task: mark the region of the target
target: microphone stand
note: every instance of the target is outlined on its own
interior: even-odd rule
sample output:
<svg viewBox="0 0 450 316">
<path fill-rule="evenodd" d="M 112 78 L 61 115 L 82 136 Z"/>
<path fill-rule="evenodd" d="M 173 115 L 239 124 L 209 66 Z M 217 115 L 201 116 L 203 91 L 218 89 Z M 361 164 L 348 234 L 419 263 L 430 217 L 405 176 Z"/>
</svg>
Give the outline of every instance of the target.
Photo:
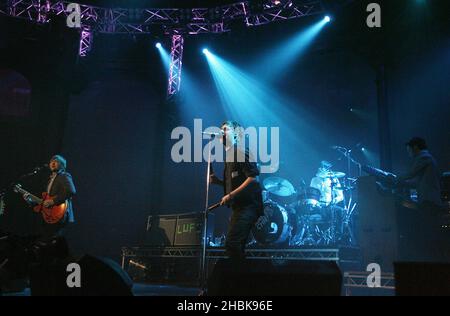
<svg viewBox="0 0 450 316">
<path fill-rule="evenodd" d="M 35 176 L 40 173 L 40 172 L 42 168 L 40 167 L 38 167 L 34 169 L 30 172 L 22 175 L 18 177 L 16 181 L 12 182 L 6 187 L 0 190 L 0 197 L 1 197 L 5 196 L 10 187 L 12 187 L 17 184 L 17 181 L 27 179 L 27 178 Z"/>
<path fill-rule="evenodd" d="M 203 223 L 202 246 L 202 253 L 200 263 L 200 285 L 202 293 L 206 293 L 206 278 L 207 280 L 206 271 L 206 258 L 207 236 L 207 230 L 208 220 L 209 206 L 208 208 L 209 200 L 209 189 L 210 185 L 211 165 L 211 143 L 215 136 L 214 134 L 210 134 L 210 140 L 208 144 L 208 160 L 206 178 L 206 188 L 205 207 L 203 213 Z"/>
</svg>

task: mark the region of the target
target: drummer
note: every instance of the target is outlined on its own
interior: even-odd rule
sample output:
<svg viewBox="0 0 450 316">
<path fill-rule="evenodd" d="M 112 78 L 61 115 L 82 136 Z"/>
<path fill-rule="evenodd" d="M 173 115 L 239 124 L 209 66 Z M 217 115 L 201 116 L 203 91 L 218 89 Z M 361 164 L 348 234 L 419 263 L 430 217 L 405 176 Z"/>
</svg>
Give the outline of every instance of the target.
<svg viewBox="0 0 450 316">
<path fill-rule="evenodd" d="M 339 203 L 344 200 L 343 190 L 341 189 L 341 185 L 335 172 L 331 171 L 332 164 L 327 161 L 321 161 L 321 162 L 315 177 L 311 181 L 310 186 L 318 189 L 321 193 L 320 202 L 327 206 L 331 204 L 335 205 Z"/>
</svg>

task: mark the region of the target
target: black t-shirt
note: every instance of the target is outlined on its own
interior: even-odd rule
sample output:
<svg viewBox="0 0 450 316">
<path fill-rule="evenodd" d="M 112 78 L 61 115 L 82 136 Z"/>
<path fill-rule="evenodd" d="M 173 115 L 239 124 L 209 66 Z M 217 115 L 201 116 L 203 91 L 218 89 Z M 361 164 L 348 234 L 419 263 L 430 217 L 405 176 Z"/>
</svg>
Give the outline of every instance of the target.
<svg viewBox="0 0 450 316">
<path fill-rule="evenodd" d="M 224 191 L 225 195 L 228 194 L 237 188 L 249 177 L 257 178 L 243 190 L 236 195 L 234 195 L 230 205 L 234 210 L 243 208 L 252 205 L 262 210 L 262 192 L 257 176 L 260 174 L 256 162 L 251 161 L 249 151 L 246 149 L 242 149 L 235 146 L 227 152 L 223 178 L 224 184 Z"/>
</svg>

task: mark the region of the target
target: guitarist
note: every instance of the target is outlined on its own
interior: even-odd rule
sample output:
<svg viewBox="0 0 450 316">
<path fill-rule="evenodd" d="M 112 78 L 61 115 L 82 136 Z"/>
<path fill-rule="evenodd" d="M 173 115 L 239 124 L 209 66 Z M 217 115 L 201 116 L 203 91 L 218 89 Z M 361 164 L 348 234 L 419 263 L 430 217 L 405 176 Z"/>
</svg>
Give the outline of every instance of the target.
<svg viewBox="0 0 450 316">
<path fill-rule="evenodd" d="M 40 234 L 43 239 L 48 239 L 57 236 L 61 236 L 64 232 L 64 228 L 68 222 L 74 222 L 74 218 L 71 197 L 76 194 L 76 190 L 71 175 L 66 171 L 67 163 L 66 159 L 59 155 L 55 155 L 50 159 L 49 166 L 51 173 L 47 186 L 46 191 L 53 199 L 46 200 L 43 204 L 44 207 L 50 207 L 61 204 L 65 202 L 67 203 L 67 209 L 64 218 L 58 222 L 53 224 L 46 223 L 40 215 Z M 30 198 L 26 193 L 23 198 L 30 203 Z"/>
</svg>

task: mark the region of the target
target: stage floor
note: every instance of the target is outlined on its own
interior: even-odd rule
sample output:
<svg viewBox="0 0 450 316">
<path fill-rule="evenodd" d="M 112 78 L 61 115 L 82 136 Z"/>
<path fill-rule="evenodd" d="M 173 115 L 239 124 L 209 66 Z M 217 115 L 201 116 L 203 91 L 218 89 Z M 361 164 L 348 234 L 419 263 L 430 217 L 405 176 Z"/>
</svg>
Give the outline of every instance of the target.
<svg viewBox="0 0 450 316">
<path fill-rule="evenodd" d="M 132 291 L 134 296 L 166 296 L 189 297 L 194 297 L 199 295 L 200 291 L 198 287 L 183 286 L 171 284 L 158 284 L 138 283 L 134 283 Z M 363 288 L 349 287 L 344 285 L 342 291 L 341 296 L 391 296 L 395 295 L 394 289 L 389 289 L 383 288 L 377 289 Z M 27 288 L 19 292 L 15 292 L 3 293 L 3 296 L 31 296 L 30 288 Z"/>
<path fill-rule="evenodd" d="M 170 284 L 152 284 L 138 283 L 134 283 L 132 289 L 134 296 L 198 296 L 200 289 L 195 287 L 181 286 Z M 3 293 L 3 296 L 31 296 L 31 292 L 30 288 L 26 288 L 19 292 L 9 292 Z"/>
</svg>

